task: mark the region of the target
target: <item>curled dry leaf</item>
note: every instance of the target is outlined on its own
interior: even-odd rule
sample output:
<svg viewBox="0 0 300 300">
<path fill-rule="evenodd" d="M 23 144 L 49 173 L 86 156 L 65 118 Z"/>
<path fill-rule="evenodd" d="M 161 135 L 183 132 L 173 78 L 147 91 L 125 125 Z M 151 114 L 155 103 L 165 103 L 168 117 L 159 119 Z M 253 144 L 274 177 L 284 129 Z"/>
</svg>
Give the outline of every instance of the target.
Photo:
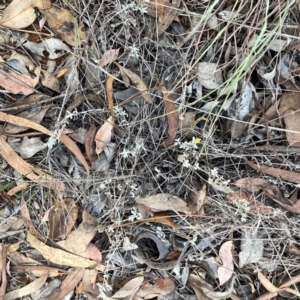
<svg viewBox="0 0 300 300">
<path fill-rule="evenodd" d="M 208 200 L 206 198 L 206 186 L 207 185 L 203 184 L 201 189 L 197 192 L 191 191 L 189 194 L 189 199 L 187 202 L 187 203 L 190 208 L 192 213 L 195 214 L 204 214 L 204 210 L 203 206 L 205 205 L 209 205 L 210 204 Z"/>
<path fill-rule="evenodd" d="M 97 155 L 98 155 L 103 152 L 104 149 L 111 140 L 113 126 L 113 122 L 112 117 L 109 117 L 99 129 L 95 137 L 96 147 L 96 151 Z"/>
<path fill-rule="evenodd" d="M 59 238 L 62 239 L 66 238 L 71 231 L 76 221 L 78 214 L 78 207 L 75 203 L 74 199 L 70 198 L 66 198 L 61 201 L 57 201 L 57 203 L 50 209 L 48 217 L 49 219 L 49 239 L 55 239 Z"/>
<path fill-rule="evenodd" d="M 49 9 L 51 6 L 51 0 L 14 0 L 4 9 L 0 23 L 1 25 L 12 29 L 17 29 L 24 28 L 30 25 L 34 22 L 36 18 L 36 14 L 34 8 L 45 9 Z"/>
<path fill-rule="evenodd" d="M 218 275 L 220 283 L 220 286 L 227 282 L 231 277 L 233 274 L 234 267 L 233 262 L 233 258 L 231 249 L 233 244 L 232 241 L 228 241 L 223 244 L 220 249 L 219 254 L 220 257 L 223 263 L 223 266 L 218 268 Z"/>
<path fill-rule="evenodd" d="M 36 292 L 43 286 L 46 281 L 47 277 L 47 275 L 43 275 L 43 276 L 35 280 L 29 284 L 24 287 L 18 289 L 5 294 L 4 300 L 12 300 L 23 297 L 29 295 L 30 295 Z"/>
<path fill-rule="evenodd" d="M 111 298 L 114 299 L 132 299 L 140 287 L 144 280 L 144 276 L 137 276 L 129 281 L 115 293 L 113 295 Z"/>
<path fill-rule="evenodd" d="M 178 230 L 178 228 L 177 226 L 171 217 L 170 217 L 164 212 L 156 212 L 158 213 L 154 213 L 153 217 L 149 218 L 144 221 L 141 221 L 140 224 L 142 224 L 150 222 L 163 224 L 171 227 L 176 230 Z"/>
<path fill-rule="evenodd" d="M 41 69 L 39 66 L 37 74 L 34 78 L 31 78 L 31 76 L 24 74 L 19 74 L 14 71 L 10 70 L 9 70 L 2 64 L 0 64 L 0 85 L 9 92 L 15 94 L 22 93 L 25 95 L 29 95 L 33 93 L 34 91 L 34 87 L 38 84 L 40 75 L 40 71 Z"/>
<path fill-rule="evenodd" d="M 140 209 L 144 209 L 143 217 L 147 217 L 151 212 L 157 212 L 170 210 L 190 214 L 191 212 L 185 201 L 178 197 L 170 194 L 158 194 L 142 198 L 137 199 L 136 202 L 139 208 L 140 213 Z"/>
<path fill-rule="evenodd" d="M 35 238 L 32 234 L 28 232 L 27 235 L 27 240 L 31 246 L 37 249 L 44 257 L 46 259 L 53 263 L 66 266 L 78 268 L 88 268 L 95 269 L 100 271 L 104 271 L 105 267 L 102 265 L 93 261 L 73 254 L 66 252 L 62 250 L 53 248 L 46 245 L 42 242 Z"/>
<path fill-rule="evenodd" d="M 87 39 L 86 32 L 84 29 L 84 26 L 82 22 L 77 23 L 77 18 L 71 15 L 69 11 L 63 9 L 59 9 L 55 7 L 50 8 L 45 10 L 41 10 L 41 12 L 45 17 L 50 28 L 64 40 L 67 44 L 71 46 L 75 46 Z"/>
<path fill-rule="evenodd" d="M 181 0 L 152 0 L 146 3 L 149 5 L 149 9 L 147 10 L 147 14 L 153 17 L 158 18 L 157 27 L 157 34 L 158 36 L 162 34 L 170 25 L 173 21 L 177 15 L 177 12 L 179 7 L 181 3 Z"/>
<path fill-rule="evenodd" d="M 12 124 L 25 126 L 34 129 L 50 136 L 53 134 L 49 131 L 49 130 L 44 127 L 29 120 L 15 116 L 10 115 L 2 112 L 0 112 L 0 121 L 7 122 Z M 59 138 L 61 142 L 65 144 L 65 145 L 78 159 L 83 165 L 85 167 L 88 177 L 90 174 L 89 167 L 83 155 L 78 147 L 71 138 L 70 138 L 66 135 L 62 133 Z M 32 166 L 30 171 L 26 173 L 23 173 L 19 171 L 22 175 L 26 175 L 31 172 L 32 168 Z M 0 153 L 2 149 L 0 146 Z M 28 175 L 27 177 L 31 179 Z M 14 167 L 17 170 L 16 168 Z"/>
<path fill-rule="evenodd" d="M 164 100 L 165 108 L 166 113 L 168 121 L 168 129 L 169 139 L 163 142 L 162 147 L 167 147 L 173 144 L 174 140 L 175 140 L 178 128 L 178 120 L 179 120 L 175 105 L 174 100 L 171 93 L 167 91 L 166 87 L 164 86 L 161 87 Z"/>
<path fill-rule="evenodd" d="M 42 299 L 49 300 L 53 300 L 62 299 L 70 292 L 74 289 L 81 280 L 84 274 L 85 270 L 84 268 L 80 268 L 70 271 L 70 272 L 64 280 L 59 288 L 57 288 L 52 292 L 50 296 L 44 298 Z"/>
<path fill-rule="evenodd" d="M 115 63 L 119 68 L 124 82 L 127 87 L 130 85 L 130 80 L 134 86 L 143 93 L 141 93 L 141 94 L 145 101 L 151 104 L 153 104 L 153 101 L 149 93 L 145 92 L 149 89 L 147 87 L 141 78 L 137 75 L 131 71 L 123 67 L 117 63 L 115 61 Z"/>
<path fill-rule="evenodd" d="M 215 89 L 219 87 L 224 81 L 223 80 L 222 71 L 218 70 L 218 66 L 216 63 L 202 62 L 198 64 L 198 79 L 201 84 L 205 87 L 209 89 Z"/>
</svg>

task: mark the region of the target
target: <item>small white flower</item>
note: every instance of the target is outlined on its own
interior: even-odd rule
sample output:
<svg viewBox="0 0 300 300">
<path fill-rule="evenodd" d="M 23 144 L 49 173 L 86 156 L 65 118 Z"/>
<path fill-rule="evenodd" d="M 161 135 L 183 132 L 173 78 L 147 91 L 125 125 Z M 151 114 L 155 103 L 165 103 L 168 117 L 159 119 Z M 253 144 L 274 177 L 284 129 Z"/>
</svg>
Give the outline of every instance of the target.
<svg viewBox="0 0 300 300">
<path fill-rule="evenodd" d="M 189 161 L 190 160 L 185 159 L 182 164 L 183 167 L 187 167 L 187 168 L 191 167 L 191 165 Z"/>
<path fill-rule="evenodd" d="M 123 158 L 128 158 L 130 153 L 132 153 L 128 150 L 126 149 L 122 149 L 124 150 L 119 154 L 123 156 Z"/>
</svg>

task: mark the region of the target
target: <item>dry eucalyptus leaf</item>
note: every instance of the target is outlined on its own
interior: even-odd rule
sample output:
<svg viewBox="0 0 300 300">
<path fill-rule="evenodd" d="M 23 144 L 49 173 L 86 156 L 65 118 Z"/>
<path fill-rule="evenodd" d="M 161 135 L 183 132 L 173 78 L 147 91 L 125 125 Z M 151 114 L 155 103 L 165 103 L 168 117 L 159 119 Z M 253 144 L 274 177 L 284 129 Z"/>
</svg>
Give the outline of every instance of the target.
<svg viewBox="0 0 300 300">
<path fill-rule="evenodd" d="M 48 217 L 49 219 L 49 238 L 52 239 L 60 238 L 63 239 L 70 233 L 76 221 L 78 213 L 78 207 L 75 203 L 74 199 L 70 198 L 66 198 L 61 201 L 59 201 L 50 209 Z"/>
<path fill-rule="evenodd" d="M 51 300 L 64 299 L 64 297 L 70 293 L 77 285 L 81 280 L 84 274 L 85 270 L 84 268 L 76 268 L 78 269 L 71 270 L 67 276 L 63 281 L 59 288 L 57 288 L 52 292 L 50 296 L 46 297 L 41 298 L 47 300 Z"/>
<path fill-rule="evenodd" d="M 283 117 L 286 128 L 287 129 L 286 136 L 290 146 L 300 146 L 300 114 L 299 110 L 300 106 L 300 98 L 298 93 L 296 92 L 288 92 L 284 94 L 283 94 L 280 101 L 279 113 L 281 117 Z M 295 132 L 289 132 L 291 131 L 297 131 Z"/>
<path fill-rule="evenodd" d="M 36 14 L 34 9 L 35 7 L 41 9 L 47 9 L 51 7 L 51 0 L 14 0 L 4 9 L 0 23 L 1 25 L 12 29 L 17 29 L 24 28 L 30 25 L 34 22 L 36 18 Z"/>
<path fill-rule="evenodd" d="M 230 286 L 227 290 L 223 292 L 215 291 L 215 289 L 203 279 L 199 276 L 195 274 L 191 274 L 189 279 L 191 286 L 195 291 L 200 300 L 210 298 L 208 299 L 217 300 L 225 299 L 229 297 L 230 297 L 231 293 L 232 293 L 236 277 L 233 277 Z M 202 291 L 207 298 L 203 298 L 199 297 L 202 293 L 197 293 L 196 290 Z"/>
<path fill-rule="evenodd" d="M 300 293 L 290 288 L 285 287 L 281 288 L 278 288 L 271 283 L 263 274 L 262 272 L 258 271 L 258 278 L 259 280 L 262 284 L 268 291 L 272 293 L 276 293 L 282 291 L 286 291 L 295 295 L 299 297 L 300 297 Z M 291 284 L 293 284 L 292 281 Z"/>
<path fill-rule="evenodd" d="M 85 144 L 85 141 L 87 137 L 88 130 L 82 127 L 75 129 L 75 132 L 71 133 L 70 136 L 73 139 L 78 142 L 82 144 Z"/>
<path fill-rule="evenodd" d="M 47 274 L 46 274 L 41 277 L 35 280 L 29 284 L 24 287 L 17 289 L 6 294 L 5 295 L 4 300 L 12 300 L 23 297 L 29 295 L 30 295 L 36 292 L 43 286 L 46 281 L 47 277 Z"/>
<path fill-rule="evenodd" d="M 232 241 L 228 241 L 223 244 L 222 245 L 219 252 L 219 255 L 222 261 L 223 265 L 224 266 L 219 267 L 218 270 L 218 275 L 220 283 L 220 286 L 227 282 L 231 277 L 233 274 L 234 267 L 233 262 L 233 258 L 232 251 L 231 251 L 233 243 Z"/>
<path fill-rule="evenodd" d="M 173 280 L 169 278 L 153 278 L 153 279 L 145 281 L 135 295 L 140 299 L 152 299 L 152 298 L 160 296 L 160 295 L 165 296 L 170 294 L 175 290 L 176 286 Z"/>
<path fill-rule="evenodd" d="M 52 105 L 50 105 L 43 107 L 41 110 L 33 112 L 25 111 L 18 114 L 17 117 L 20 117 L 31 121 L 37 124 L 40 124 L 42 121 L 47 111 L 51 106 Z M 19 133 L 25 131 L 29 129 L 29 127 L 23 126 L 21 124 L 19 125 L 11 124 L 7 124 L 5 128 L 4 129 L 6 133 L 13 134 Z"/>
<path fill-rule="evenodd" d="M 110 143 L 112 134 L 113 124 L 112 117 L 109 117 L 99 129 L 96 134 L 95 138 L 96 146 L 96 154 L 98 155 L 103 152 L 104 148 L 106 148 L 108 143 Z"/>
<path fill-rule="evenodd" d="M 71 15 L 71 13 L 67 10 L 55 8 L 54 6 L 49 9 L 45 10 L 41 10 L 41 12 L 45 17 L 50 28 L 64 40 L 67 44 L 71 46 L 75 46 L 79 44 L 83 41 L 86 41 L 87 37 L 84 27 L 83 23 L 81 22 L 78 23 L 77 18 Z"/>
<path fill-rule="evenodd" d="M 32 275 L 36 277 L 41 277 L 46 275 L 49 278 L 51 278 L 63 275 L 67 272 L 63 270 L 58 268 L 55 268 L 43 265 L 36 266 L 32 265 L 18 265 L 16 266 L 12 266 L 11 265 L 10 270 L 13 274 L 14 272 L 19 273 L 27 273 Z"/>
<path fill-rule="evenodd" d="M 27 234 L 27 240 L 33 248 L 36 248 L 43 256 L 46 259 L 53 263 L 70 267 L 81 268 L 88 268 L 95 269 L 100 271 L 104 271 L 105 266 L 88 259 L 72 254 L 62 250 L 50 247 L 46 245 L 42 242 L 37 239 L 29 232 Z"/>
<path fill-rule="evenodd" d="M 133 296 L 129 298 L 132 299 L 135 294 L 138 290 L 142 284 L 144 280 L 144 276 L 137 276 L 129 281 L 115 293 L 113 295 L 111 298 L 114 299 L 122 299 L 126 298 L 126 300 L 129 296 Z"/>
<path fill-rule="evenodd" d="M 64 184 L 58 181 L 49 175 L 33 167 L 33 166 L 26 162 L 19 156 L 14 152 L 12 148 L 8 145 L 4 139 L 0 137 L 0 153 L 6 162 L 21 174 L 25 176 L 31 180 L 35 182 L 51 189 L 54 189 L 58 191 L 64 191 Z"/>
<path fill-rule="evenodd" d="M 216 63 L 202 62 L 198 64 L 198 79 L 201 84 L 205 87 L 209 89 L 215 89 L 217 88 L 224 82 L 221 70 L 218 70 L 218 66 Z"/>
<path fill-rule="evenodd" d="M 40 67 L 38 68 L 38 72 L 36 76 L 32 79 L 31 76 L 24 74 L 19 74 L 11 70 L 9 70 L 2 64 L 0 64 L 0 86 L 1 86 L 9 92 L 15 94 L 22 93 L 25 95 L 29 95 L 33 93 L 34 91 L 34 87 L 38 84 L 39 80 L 40 72 Z"/>
<path fill-rule="evenodd" d="M 149 211 L 150 212 L 157 212 L 170 210 L 175 211 L 182 212 L 188 214 L 192 213 L 191 212 L 190 208 L 188 207 L 186 202 L 180 198 L 179 197 L 168 194 L 164 193 L 166 194 L 158 194 L 142 198 L 137 199 L 136 202 L 138 205 L 142 205 L 146 207 Z"/>
<path fill-rule="evenodd" d="M 44 56 L 44 51 L 47 51 L 49 54 L 49 59 L 56 59 L 67 53 L 71 52 L 70 48 L 64 43 L 60 40 L 55 38 L 50 38 L 44 40 L 40 43 L 31 42 L 29 41 L 25 43 L 24 44 L 25 47 L 33 53 L 38 55 L 42 57 Z"/>
<path fill-rule="evenodd" d="M 148 88 L 140 77 L 131 71 L 123 67 L 117 63 L 115 63 L 119 68 L 121 73 L 126 76 L 123 76 L 123 79 L 125 83 L 128 83 L 126 86 L 130 86 L 129 85 L 128 81 L 129 80 L 124 80 L 124 77 L 127 76 L 135 87 L 139 90 L 144 92 L 141 94 L 145 101 L 151 104 L 153 104 L 153 101 L 149 93 L 147 93 Z"/>
<path fill-rule="evenodd" d="M 15 116 L 0 112 L 0 119 L 1 121 L 11 123 L 15 125 L 23 125 L 30 128 L 34 129 L 50 136 L 53 134 L 50 131 L 44 127 L 29 120 Z M 83 155 L 78 147 L 71 138 L 66 135 L 62 133 L 59 138 L 60 141 L 65 144 L 66 147 L 75 155 L 85 168 L 88 176 L 90 175 L 89 167 Z M 29 173 L 30 174 L 34 168 L 32 166 L 30 171 L 25 173 L 19 172 L 24 175 L 25 175 Z M 0 146 L 0 153 L 3 149 Z M 10 147 L 9 146 L 10 150 L 9 149 L 8 152 L 12 151 Z M 41 172 L 44 176 L 45 174 Z M 30 178 L 29 176 L 26 177 Z M 62 182 L 61 185 L 63 185 Z"/>
<path fill-rule="evenodd" d="M 71 232 L 68 236 L 66 240 L 57 243 L 65 249 L 73 253 L 80 255 L 86 250 L 91 241 L 94 237 L 97 231 L 98 223 L 96 219 L 85 210 L 84 209 L 82 216 L 82 222 L 78 227 L 78 228 Z"/>
<path fill-rule="evenodd" d="M 162 34 L 170 25 L 173 21 L 177 15 L 177 12 L 179 7 L 181 3 L 181 0 L 152 0 L 147 2 L 148 6 L 149 4 L 149 10 L 148 8 L 147 14 L 153 17 L 158 18 L 157 25 L 157 34 L 158 36 Z"/>
</svg>

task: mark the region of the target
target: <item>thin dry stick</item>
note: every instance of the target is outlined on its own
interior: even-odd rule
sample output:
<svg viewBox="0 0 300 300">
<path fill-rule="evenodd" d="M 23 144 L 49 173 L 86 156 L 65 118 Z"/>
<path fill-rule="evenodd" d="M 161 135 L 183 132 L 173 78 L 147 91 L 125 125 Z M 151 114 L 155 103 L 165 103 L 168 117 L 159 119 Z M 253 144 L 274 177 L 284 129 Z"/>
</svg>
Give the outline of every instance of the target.
<svg viewBox="0 0 300 300">
<path fill-rule="evenodd" d="M 6 252 L 6 248 L 4 244 L 2 242 L 1 261 L 1 276 L 2 281 L 0 289 L 0 300 L 4 300 L 5 299 L 5 295 L 7 284 L 6 267 L 6 256 L 7 256 Z"/>
</svg>

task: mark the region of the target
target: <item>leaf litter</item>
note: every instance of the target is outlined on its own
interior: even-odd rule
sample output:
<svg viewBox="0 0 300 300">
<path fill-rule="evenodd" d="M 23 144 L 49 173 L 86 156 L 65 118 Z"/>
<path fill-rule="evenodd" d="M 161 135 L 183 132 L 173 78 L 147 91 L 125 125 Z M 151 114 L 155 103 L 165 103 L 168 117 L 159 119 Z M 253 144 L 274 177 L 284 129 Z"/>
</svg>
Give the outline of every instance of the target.
<svg viewBox="0 0 300 300">
<path fill-rule="evenodd" d="M 1 92 L 0 107 L 0 155 L 1 282 L 0 299 L 32 296 L 50 299 L 86 297 L 90 299 L 178 299 L 182 298 L 215 299 L 271 299 L 277 297 L 297 297 L 299 250 L 297 229 L 299 209 L 299 106 L 298 3 L 271 0 L 267 10 L 265 1 L 252 2 L 242 1 L 207 2 L 161 0 L 145 2 L 124 0 L 121 6 L 111 2 L 26 0 L 14 0 L 1 4 L 0 65 Z M 272 14 L 272 22 L 266 22 Z"/>
</svg>

